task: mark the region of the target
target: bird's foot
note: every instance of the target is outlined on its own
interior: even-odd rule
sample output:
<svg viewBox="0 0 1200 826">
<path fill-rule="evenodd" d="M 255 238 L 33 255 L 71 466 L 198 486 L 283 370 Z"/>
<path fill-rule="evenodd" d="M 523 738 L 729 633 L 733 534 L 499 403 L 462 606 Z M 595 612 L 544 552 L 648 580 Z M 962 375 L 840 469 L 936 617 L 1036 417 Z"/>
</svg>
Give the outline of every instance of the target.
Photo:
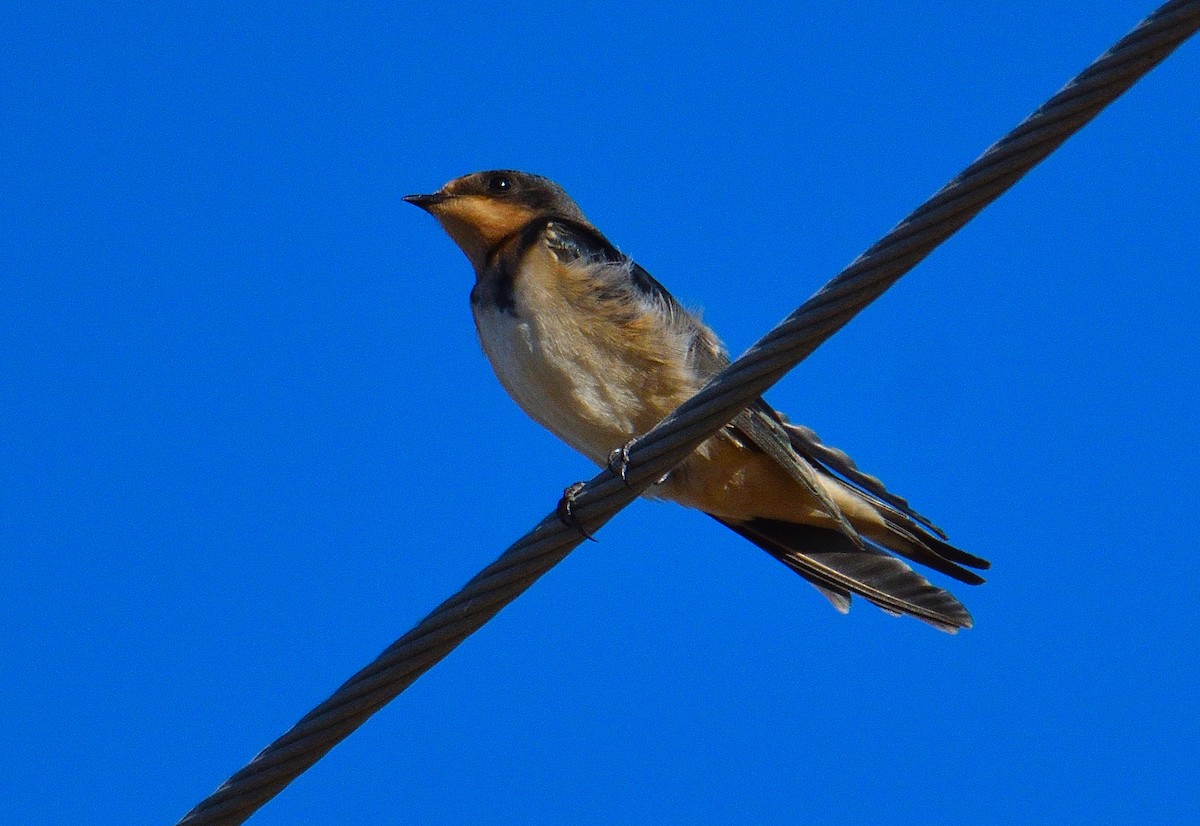
<svg viewBox="0 0 1200 826">
<path fill-rule="evenodd" d="M 611 451 L 608 458 L 607 465 L 609 471 L 619 476 L 624 483 L 629 486 L 627 475 L 631 449 L 637 440 L 632 439 L 622 446 Z M 654 482 L 655 485 L 660 485 L 668 479 L 670 471 Z"/>
<path fill-rule="evenodd" d="M 622 446 L 611 451 L 608 457 L 607 468 L 613 473 L 619 476 L 624 483 L 628 486 L 627 474 L 631 448 L 635 443 L 637 439 L 631 439 Z"/>
<path fill-rule="evenodd" d="M 563 524 L 578 531 L 582 536 L 591 541 L 598 541 L 589 532 L 584 529 L 573 512 L 573 505 L 579 492 L 584 488 L 586 483 L 582 482 L 576 482 L 565 489 L 562 497 L 557 504 L 557 515 Z"/>
</svg>

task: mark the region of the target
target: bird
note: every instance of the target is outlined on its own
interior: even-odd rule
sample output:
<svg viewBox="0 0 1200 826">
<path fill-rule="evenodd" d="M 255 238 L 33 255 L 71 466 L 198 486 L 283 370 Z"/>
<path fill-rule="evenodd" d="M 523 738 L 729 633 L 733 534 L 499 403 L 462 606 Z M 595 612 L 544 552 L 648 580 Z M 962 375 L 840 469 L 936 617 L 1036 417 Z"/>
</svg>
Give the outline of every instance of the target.
<svg viewBox="0 0 1200 826">
<path fill-rule="evenodd" d="M 606 238 L 562 187 L 546 177 L 514 170 L 490 170 L 458 177 L 430 194 L 405 195 L 404 200 L 430 213 L 465 255 L 476 275 L 469 301 L 481 346 L 501 385 L 526 414 L 600 467 L 608 466 L 639 435 L 653 427 L 730 363 L 728 352 L 715 333 L 636 262 Z M 759 398 L 652 487 L 648 495 L 701 511 L 760 547 L 815 586 L 837 610 L 846 614 L 855 595 L 894 615 L 910 615 L 950 634 L 972 625 L 971 615 L 954 595 L 928 581 L 904 560 L 912 561 L 966 584 L 979 585 L 990 562 L 949 544 L 945 533 L 874 477 L 860 470 L 847 454 L 823 443 L 811 429 L 795 424 Z"/>
</svg>

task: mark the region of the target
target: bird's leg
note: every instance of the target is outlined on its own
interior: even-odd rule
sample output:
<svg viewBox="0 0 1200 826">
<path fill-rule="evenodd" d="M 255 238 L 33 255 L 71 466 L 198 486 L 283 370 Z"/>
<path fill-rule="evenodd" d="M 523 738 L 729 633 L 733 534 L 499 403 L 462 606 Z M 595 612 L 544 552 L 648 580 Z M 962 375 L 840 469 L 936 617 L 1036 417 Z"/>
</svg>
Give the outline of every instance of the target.
<svg viewBox="0 0 1200 826">
<path fill-rule="evenodd" d="M 619 476 L 624 483 L 629 486 L 627 475 L 631 447 L 637 442 L 636 438 L 630 440 L 622 446 L 611 451 L 608 458 L 607 465 L 609 471 Z M 653 484 L 660 485 L 666 481 L 671 473 L 667 472 Z"/>
<path fill-rule="evenodd" d="M 607 466 L 610 471 L 619 476 L 624 483 L 628 486 L 627 472 L 630 459 L 630 450 L 636 441 L 636 439 L 631 439 L 622 446 L 611 451 L 608 458 Z"/>
<path fill-rule="evenodd" d="M 567 526 L 575 529 L 587 539 L 593 542 L 597 541 L 591 534 L 584 529 L 572 511 L 573 504 L 578 494 L 585 486 L 586 482 L 576 482 L 565 489 L 557 507 L 557 514 L 560 520 Z"/>
</svg>

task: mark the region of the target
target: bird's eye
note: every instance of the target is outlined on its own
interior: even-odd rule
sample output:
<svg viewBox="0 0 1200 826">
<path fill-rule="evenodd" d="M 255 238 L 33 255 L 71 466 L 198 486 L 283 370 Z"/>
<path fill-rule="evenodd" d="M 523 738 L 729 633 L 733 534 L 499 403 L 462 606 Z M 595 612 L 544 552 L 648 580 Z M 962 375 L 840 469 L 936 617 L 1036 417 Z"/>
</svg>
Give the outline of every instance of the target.
<svg viewBox="0 0 1200 826">
<path fill-rule="evenodd" d="M 492 194 L 505 194 L 512 190 L 512 181 L 508 176 L 502 175 L 493 175 L 487 180 L 486 187 L 488 192 Z"/>
</svg>

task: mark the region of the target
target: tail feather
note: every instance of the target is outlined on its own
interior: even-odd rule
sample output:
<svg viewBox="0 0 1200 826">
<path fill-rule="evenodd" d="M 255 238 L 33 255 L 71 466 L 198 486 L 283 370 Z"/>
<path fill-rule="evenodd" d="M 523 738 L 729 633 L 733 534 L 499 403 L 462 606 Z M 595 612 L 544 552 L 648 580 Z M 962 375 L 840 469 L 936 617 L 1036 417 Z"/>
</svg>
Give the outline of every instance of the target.
<svg viewBox="0 0 1200 826">
<path fill-rule="evenodd" d="M 913 561 L 970 585 L 979 585 L 985 582 L 983 577 L 957 564 L 956 560 L 969 557 L 977 563 L 974 567 L 989 567 L 987 562 L 971 556 L 948 544 L 924 533 L 915 533 L 888 520 L 887 528 L 894 540 L 883 544 L 891 550 Z"/>
<path fill-rule="evenodd" d="M 833 475 L 847 481 L 860 492 L 865 493 L 878 504 L 885 505 L 889 509 L 897 512 L 943 540 L 947 538 L 946 533 L 929 519 L 918 512 L 904 498 L 889 491 L 879 479 L 862 471 L 844 451 L 824 443 L 811 428 L 788 421 L 780 414 L 776 413 L 789 436 L 793 447 L 798 453 L 823 467 Z"/>
<path fill-rule="evenodd" d="M 991 564 L 988 560 L 966 552 L 949 543 L 940 531 L 936 534 L 925 525 L 867 493 L 850 485 L 836 476 L 829 475 L 824 477 L 868 500 L 884 520 L 890 532 L 904 540 L 901 547 L 892 548 L 890 543 L 884 542 L 890 549 L 907 556 L 911 559 L 969 584 L 981 584 L 984 580 L 977 575 L 957 566 L 964 566 L 984 570 L 989 569 Z M 911 555 L 903 545 L 915 545 Z"/>
<path fill-rule="evenodd" d="M 822 465 L 825 480 L 868 502 L 883 519 L 890 535 L 886 538 L 872 537 L 889 550 L 968 584 L 979 585 L 986 580 L 962 566 L 984 570 L 990 568 L 990 562 L 960 549 L 946 541 L 946 534 L 911 508 L 905 500 L 887 491 L 876 478 L 864 475 L 846 458 L 848 466 L 837 468 Z M 811 450 L 812 445 L 797 445 L 795 438 L 799 428 L 790 424 L 785 426 L 793 436 L 793 446 Z M 872 485 L 852 484 L 846 474 L 850 470 Z M 816 442 L 823 450 L 843 456 L 841 452 Z"/>
<path fill-rule="evenodd" d="M 857 594 L 890 613 L 911 615 L 949 633 L 972 626 L 971 616 L 959 601 L 948 592 L 933 585 L 902 561 L 869 542 L 860 547 L 843 534 L 831 529 L 767 519 L 754 519 L 744 522 L 735 522 L 713 516 L 718 521 L 758 545 L 816 586 L 840 610 L 848 610 L 851 594 Z"/>
<path fill-rule="evenodd" d="M 850 592 L 829 581 L 823 581 L 801 570 L 795 571 L 812 584 L 831 604 L 839 613 L 846 614 L 850 611 L 852 596 Z"/>
</svg>

